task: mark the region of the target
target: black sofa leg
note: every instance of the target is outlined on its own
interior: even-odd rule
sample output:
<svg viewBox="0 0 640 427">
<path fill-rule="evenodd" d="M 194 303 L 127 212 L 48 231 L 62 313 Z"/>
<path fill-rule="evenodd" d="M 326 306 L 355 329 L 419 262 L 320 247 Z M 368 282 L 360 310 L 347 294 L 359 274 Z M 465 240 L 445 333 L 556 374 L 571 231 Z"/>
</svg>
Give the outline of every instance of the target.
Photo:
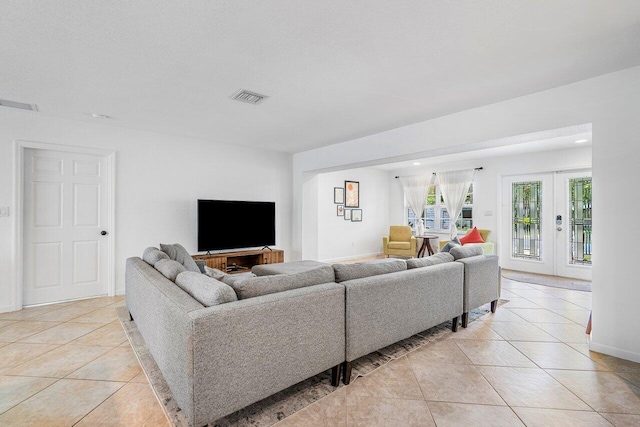
<svg viewBox="0 0 640 427">
<path fill-rule="evenodd" d="M 133 321 L 134 320 L 131 313 L 129 312 L 130 321 Z"/>
<path fill-rule="evenodd" d="M 457 316 L 453 318 L 452 323 L 452 332 L 457 332 L 459 319 L 459 316 Z"/>
<path fill-rule="evenodd" d="M 463 328 L 467 328 L 468 324 L 468 312 L 466 312 L 462 314 L 462 326 Z"/>
<path fill-rule="evenodd" d="M 346 386 L 350 383 L 352 367 L 352 362 L 346 361 L 343 364 L 343 369 L 342 367 L 343 375 L 343 382 Z"/>
<path fill-rule="evenodd" d="M 491 302 L 491 312 L 494 313 L 496 312 L 498 300 L 495 300 Z"/>
<path fill-rule="evenodd" d="M 342 364 L 339 364 L 331 368 L 331 385 L 335 387 L 339 386 L 340 376 Z"/>
</svg>

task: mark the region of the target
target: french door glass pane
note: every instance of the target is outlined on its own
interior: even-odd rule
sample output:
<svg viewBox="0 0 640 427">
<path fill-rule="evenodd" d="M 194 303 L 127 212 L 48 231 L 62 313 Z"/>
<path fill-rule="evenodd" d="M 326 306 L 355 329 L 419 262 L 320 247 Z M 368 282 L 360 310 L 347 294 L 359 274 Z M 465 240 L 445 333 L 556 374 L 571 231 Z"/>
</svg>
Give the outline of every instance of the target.
<svg viewBox="0 0 640 427">
<path fill-rule="evenodd" d="M 512 257 L 536 260 L 541 260 L 541 215 L 542 209 L 541 205 L 542 181 L 512 183 Z"/>
<path fill-rule="evenodd" d="M 592 224 L 592 210 L 591 185 L 592 179 L 588 177 L 586 178 L 575 178 L 569 180 L 570 199 L 569 204 L 570 237 L 571 257 L 568 263 L 573 264 L 591 265 L 591 258 L 592 242 L 591 238 Z"/>
</svg>

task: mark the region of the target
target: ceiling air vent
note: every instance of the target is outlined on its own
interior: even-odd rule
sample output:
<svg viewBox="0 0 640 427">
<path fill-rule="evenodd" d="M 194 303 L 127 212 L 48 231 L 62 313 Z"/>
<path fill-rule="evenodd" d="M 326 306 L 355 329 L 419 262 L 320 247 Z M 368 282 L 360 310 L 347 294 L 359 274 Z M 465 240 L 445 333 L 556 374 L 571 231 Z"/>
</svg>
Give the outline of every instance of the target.
<svg viewBox="0 0 640 427">
<path fill-rule="evenodd" d="M 0 99 L 0 106 L 1 106 L 26 110 L 37 112 L 38 110 L 36 105 L 34 104 L 30 104 L 12 101 Z"/>
<path fill-rule="evenodd" d="M 253 104 L 258 104 L 270 97 L 242 89 L 232 95 L 231 98 L 232 99 L 243 102 Z"/>
</svg>

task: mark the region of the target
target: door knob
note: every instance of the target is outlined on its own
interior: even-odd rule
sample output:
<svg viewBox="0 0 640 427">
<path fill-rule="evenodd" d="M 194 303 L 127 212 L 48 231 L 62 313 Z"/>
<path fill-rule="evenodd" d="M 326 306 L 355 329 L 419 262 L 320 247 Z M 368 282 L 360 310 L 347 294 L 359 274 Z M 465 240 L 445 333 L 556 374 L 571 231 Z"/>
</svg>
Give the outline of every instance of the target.
<svg viewBox="0 0 640 427">
<path fill-rule="evenodd" d="M 557 231 L 562 231 L 562 227 L 557 227 Z"/>
<path fill-rule="evenodd" d="M 107 235 L 108 234 L 107 231 L 103 230 L 100 234 L 103 236 Z"/>
</svg>

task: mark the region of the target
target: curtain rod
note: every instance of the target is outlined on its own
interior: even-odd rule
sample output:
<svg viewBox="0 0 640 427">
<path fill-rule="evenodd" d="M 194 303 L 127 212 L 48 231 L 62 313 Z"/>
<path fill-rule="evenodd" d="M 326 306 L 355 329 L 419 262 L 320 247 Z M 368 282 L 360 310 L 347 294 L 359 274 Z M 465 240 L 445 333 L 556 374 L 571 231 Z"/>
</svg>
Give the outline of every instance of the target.
<svg viewBox="0 0 640 427">
<path fill-rule="evenodd" d="M 474 168 L 474 170 L 479 171 L 479 170 L 483 170 L 483 167 L 476 167 L 478 168 Z M 400 176 L 395 176 L 396 179 L 400 178 Z M 433 175 L 436 175 L 436 172 L 433 172 Z"/>
</svg>

